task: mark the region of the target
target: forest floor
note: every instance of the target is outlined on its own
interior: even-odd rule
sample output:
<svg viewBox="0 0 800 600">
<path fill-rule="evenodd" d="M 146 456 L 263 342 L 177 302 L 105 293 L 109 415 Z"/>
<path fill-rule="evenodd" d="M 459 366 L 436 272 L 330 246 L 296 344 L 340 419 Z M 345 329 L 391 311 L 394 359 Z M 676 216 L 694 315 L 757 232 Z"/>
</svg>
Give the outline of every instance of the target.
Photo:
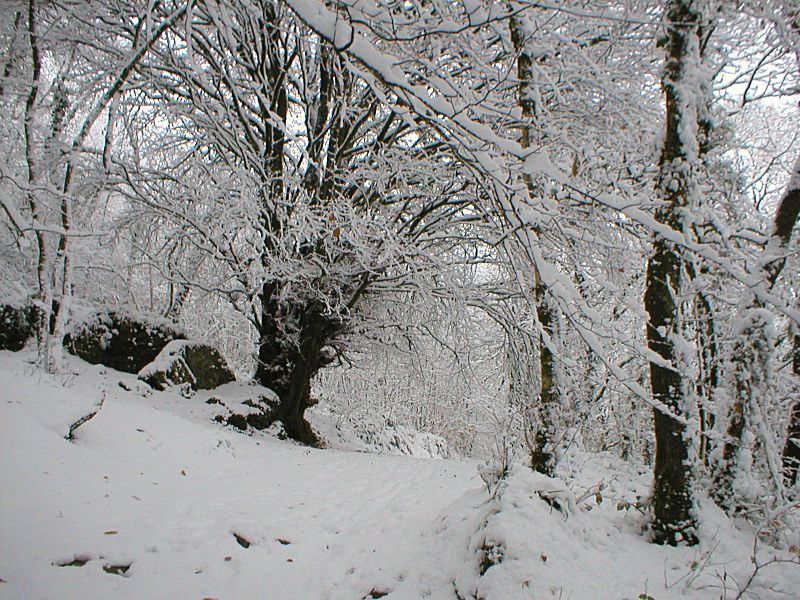
<svg viewBox="0 0 800 600">
<path fill-rule="evenodd" d="M 703 510 L 704 545 L 698 548 L 662 548 L 648 544 L 641 532 L 643 519 L 632 505 L 648 484 L 648 474 L 602 456 L 572 455 L 562 480 L 548 479 L 516 468 L 492 495 L 478 473 L 476 461 L 434 460 L 340 450 L 314 450 L 265 435 L 245 435 L 211 420 L 205 392 L 188 399 L 175 392 L 145 393 L 132 376 L 74 361 L 71 365 L 80 375 L 52 377 L 34 371 L 27 354 L 0 354 L 0 599 L 251 599 L 322 600 L 483 598 L 493 600 L 561 598 L 621 600 L 736 597 L 752 572 L 753 532 L 726 519 L 711 507 Z M 800 566 L 782 561 L 763 567 L 742 598 L 787 599 L 800 597 Z M 793 560 L 792 553 L 760 545 L 758 560 Z M 95 409 L 102 399 L 102 408 L 67 440 L 70 424 Z M 539 496 L 561 497 L 563 508 L 557 511 Z"/>
</svg>

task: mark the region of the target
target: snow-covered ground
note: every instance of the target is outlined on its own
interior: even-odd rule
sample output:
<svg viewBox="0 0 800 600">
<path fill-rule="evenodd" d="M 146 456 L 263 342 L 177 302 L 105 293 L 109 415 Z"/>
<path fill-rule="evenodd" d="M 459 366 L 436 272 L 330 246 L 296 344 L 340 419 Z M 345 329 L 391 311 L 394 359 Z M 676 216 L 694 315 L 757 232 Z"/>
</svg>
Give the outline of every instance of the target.
<svg viewBox="0 0 800 600">
<path fill-rule="evenodd" d="M 55 378 L 37 373 L 26 361 L 26 354 L 0 353 L 0 598 L 6 599 L 309 599 L 355 600 L 384 596 L 393 599 L 610 599 L 732 598 L 751 572 L 752 532 L 737 529 L 710 508 L 703 513 L 708 543 L 696 549 L 660 548 L 647 543 L 640 534 L 642 520 L 635 508 L 620 508 L 646 490 L 649 475 L 602 457 L 575 457 L 564 481 L 547 479 L 518 468 L 492 497 L 472 462 L 370 454 L 340 449 L 313 450 L 264 435 L 248 436 L 212 421 L 214 406 L 204 403 L 211 396 L 237 395 L 237 384 L 186 399 L 175 391 L 147 394 L 132 376 L 74 361 L 78 376 Z M 750 589 L 755 599 L 800 598 L 800 567 L 783 562 L 765 567 Z M 561 513 L 543 501 L 538 493 L 571 488 L 578 495 L 602 480 L 604 486 Z M 70 424 L 104 400 L 101 410 L 66 440 Z M 791 559 L 792 554 L 761 548 L 760 559 Z"/>
</svg>

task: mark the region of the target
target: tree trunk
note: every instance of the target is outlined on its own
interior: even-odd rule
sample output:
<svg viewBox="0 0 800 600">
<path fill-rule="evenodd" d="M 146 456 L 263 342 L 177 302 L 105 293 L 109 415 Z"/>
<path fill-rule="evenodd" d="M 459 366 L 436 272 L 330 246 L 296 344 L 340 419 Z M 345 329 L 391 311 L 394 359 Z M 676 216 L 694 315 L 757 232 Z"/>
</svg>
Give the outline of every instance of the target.
<svg viewBox="0 0 800 600">
<path fill-rule="evenodd" d="M 775 222 L 775 234 L 782 242 L 784 247 L 788 248 L 792 233 L 800 215 L 800 157 L 798 155 L 786 193 L 783 197 L 776 213 Z M 782 454 L 782 464 L 786 486 L 792 486 L 796 483 L 800 466 L 800 401 L 796 401 L 792 408 L 785 444 Z M 796 385 L 800 380 L 800 324 L 794 324 L 793 331 L 792 365 Z M 787 14 L 787 20 L 796 36 L 800 33 L 800 10 L 795 9 Z M 794 48 L 797 64 L 800 65 L 800 47 L 796 43 Z M 785 262 L 784 257 L 775 267 L 780 267 L 769 271 L 780 270 Z"/>
<path fill-rule="evenodd" d="M 792 408 L 789 426 L 787 432 L 785 444 L 782 455 L 782 461 L 785 483 L 789 488 L 797 483 L 798 473 L 800 469 L 800 402 L 795 402 Z M 800 335 L 795 334 L 793 338 L 793 371 L 796 378 L 800 378 Z"/>
<path fill-rule="evenodd" d="M 794 172 L 786 193 L 783 197 L 776 213 L 775 222 L 775 234 L 783 243 L 784 248 L 788 248 L 792 233 L 800 215 L 800 157 L 794 167 Z M 800 400 L 793 405 L 784 448 L 782 455 L 782 463 L 786 486 L 792 486 L 797 482 L 798 472 L 800 468 Z M 796 385 L 800 380 L 800 329 L 796 324 L 794 328 L 792 352 L 792 367 Z M 782 267 L 786 258 L 782 258 L 778 264 Z"/>
<path fill-rule="evenodd" d="M 556 359 L 544 336 L 551 337 L 555 334 L 554 327 L 557 317 L 547 299 L 547 288 L 542 282 L 537 266 L 532 264 L 534 275 L 534 298 L 537 319 L 543 333 L 539 338 L 538 352 L 539 358 L 540 394 L 531 411 L 535 421 L 533 435 L 529 443 L 531 467 L 536 471 L 552 477 L 556 461 L 555 445 L 557 435 L 555 422 L 560 405 L 560 391 L 557 380 Z M 524 20 L 515 16 L 510 23 L 512 41 L 518 54 L 517 63 L 517 75 L 519 82 L 518 102 L 521 109 L 523 124 L 521 128 L 520 143 L 523 148 L 530 148 L 532 140 L 531 126 L 537 119 L 537 92 L 535 88 L 534 57 L 529 52 Z M 529 175 L 524 180 L 532 197 L 537 193 L 536 186 Z"/>
<path fill-rule="evenodd" d="M 72 224 L 72 196 L 75 156 L 80 144 L 74 143 L 73 150 L 67 160 L 61 198 L 61 229 L 54 265 L 55 275 L 61 278 L 60 291 L 54 305 L 51 342 L 52 346 L 49 352 L 50 372 L 56 372 L 62 369 L 63 340 L 71 305 L 73 281 L 73 271 L 71 251 L 70 232 Z M 65 125 L 64 119 L 69 108 L 69 102 L 66 90 L 58 85 L 54 91 L 54 106 L 52 111 L 51 140 L 54 142 L 60 138 Z"/>
<path fill-rule="evenodd" d="M 722 508 L 729 512 L 735 508 L 734 495 L 735 479 L 744 432 L 748 429 L 753 412 L 758 409 L 757 401 L 761 390 L 753 386 L 751 372 L 766 369 L 769 356 L 766 351 L 754 354 L 740 351 L 734 355 L 736 378 L 736 391 L 728 416 L 728 437 L 723 447 L 722 460 L 717 468 L 712 485 L 711 495 Z M 800 158 L 797 159 L 786 192 L 779 203 L 773 222 L 772 233 L 761 260 L 761 276 L 769 289 L 775 286 L 785 264 L 794 228 L 800 215 Z M 796 404 L 792 409 L 790 424 L 782 457 L 785 482 L 791 485 L 796 479 L 797 468 L 793 455 L 800 450 L 792 441 L 800 427 L 800 407 Z M 794 337 L 793 373 L 800 378 L 800 360 L 797 355 L 797 338 Z M 750 334 L 753 339 L 753 347 L 758 346 L 758 337 L 764 334 L 753 327 Z M 753 298 L 747 308 L 752 309 L 760 307 L 762 303 Z M 778 476 L 774 484 L 780 493 L 783 483 Z M 767 465 L 775 458 L 767 455 Z"/>
<path fill-rule="evenodd" d="M 47 371 L 51 365 L 50 357 L 51 319 L 53 307 L 53 286 L 49 274 L 49 247 L 47 235 L 43 231 L 46 218 L 41 201 L 33 190 L 40 184 L 41 176 L 36 155 L 35 128 L 36 106 L 38 102 L 41 70 L 41 60 L 36 18 L 36 5 L 34 0 L 29 0 L 27 27 L 31 64 L 31 84 L 25 107 L 24 128 L 25 149 L 28 183 L 31 189 L 28 193 L 28 201 L 34 227 L 37 245 L 37 272 L 38 290 L 35 314 L 35 327 L 38 353 L 37 364 Z"/>
<path fill-rule="evenodd" d="M 680 416 L 685 415 L 686 386 L 681 373 L 676 370 L 674 345 L 671 336 L 677 333 L 678 308 L 674 294 L 680 283 L 681 259 L 670 243 L 660 240 L 655 243 L 655 252 L 648 263 L 646 281 L 645 307 L 649 316 L 647 331 L 648 347 L 673 366 L 667 367 L 650 362 L 650 375 L 653 398 L 664 407 L 653 411 L 656 445 L 652 499 L 653 505 L 653 534 L 655 543 L 675 545 L 680 542 L 697 544 L 696 521 L 693 511 L 693 468 L 690 462 L 689 450 L 690 446 L 685 425 L 664 410 L 667 409 Z"/>
<path fill-rule="evenodd" d="M 283 283 L 278 281 L 268 281 L 262 286 L 258 357 L 258 365 L 255 378 L 259 383 L 273 390 L 279 396 L 278 418 L 290 438 L 311 445 L 318 445 L 317 437 L 304 417 L 305 410 L 312 404 L 310 393 L 311 380 L 321 367 L 321 350 L 328 340 L 324 315 L 318 303 L 288 294 L 286 299 L 282 299 Z M 285 135 L 281 123 L 286 123 L 288 115 L 287 69 L 281 36 L 280 18 L 277 7 L 264 4 L 262 25 L 267 38 L 267 77 L 261 80 L 258 73 L 250 73 L 254 81 L 262 81 L 263 91 L 259 98 L 264 140 L 263 170 L 266 177 L 265 195 L 262 199 L 261 223 L 265 234 L 265 251 L 262 257 L 263 265 L 268 272 L 273 240 L 280 239 L 283 216 L 275 214 L 276 205 L 285 201 L 284 162 Z M 278 116 L 280 123 L 275 124 L 273 114 Z"/>
<path fill-rule="evenodd" d="M 693 491 L 694 465 L 691 455 L 692 441 L 683 420 L 690 414 L 689 384 L 681 372 L 674 341 L 682 334 L 680 307 L 677 295 L 680 291 L 683 260 L 677 248 L 665 239 L 657 238 L 647 266 L 644 303 L 649 319 L 646 330 L 648 347 L 662 359 L 663 363 L 650 362 L 650 376 L 653 399 L 659 406 L 654 411 L 656 446 L 652 500 L 652 524 L 653 540 L 660 544 L 698 543 Z M 696 112 L 689 103 L 693 100 L 684 88 L 692 85 L 700 59 L 700 44 L 699 33 L 701 18 L 692 0 L 670 0 L 666 13 L 668 41 L 663 83 L 666 99 L 666 129 L 659 165 L 658 199 L 662 202 L 655 214 L 657 220 L 677 230 L 682 230 L 681 212 L 689 203 L 693 189 L 692 172 L 700 151 L 697 136 Z"/>
<path fill-rule="evenodd" d="M 311 445 L 317 445 L 318 439 L 304 417 L 305 410 L 314 403 L 310 395 L 311 380 L 328 362 L 321 351 L 339 330 L 339 319 L 324 314 L 324 307 L 318 302 L 313 301 L 305 305 L 291 304 L 281 301 L 278 286 L 274 283 L 268 283 L 263 287 L 258 368 L 254 377 L 259 383 L 273 390 L 280 399 L 277 415 L 290 438 Z"/>
<path fill-rule="evenodd" d="M 740 320 L 732 348 L 732 359 L 734 383 L 734 395 L 729 416 L 726 442 L 723 447 L 722 459 L 714 474 L 711 490 L 711 495 L 720 507 L 730 514 L 736 509 L 735 492 L 735 484 L 740 454 L 744 445 L 744 432 L 751 429 L 753 419 L 758 413 L 762 400 L 768 389 L 771 367 L 771 355 L 773 351 L 772 328 L 772 314 L 763 309 L 751 308 L 740 316 Z"/>
<path fill-rule="evenodd" d="M 555 356 L 544 339 L 540 335 L 539 349 L 540 392 L 537 405 L 537 417 L 538 424 L 530 450 L 531 466 L 535 471 L 549 476 L 553 475 L 557 457 L 554 446 L 557 440 L 556 421 L 561 404 L 559 387 L 557 381 Z M 544 332 L 551 338 L 555 335 L 554 326 L 555 316 L 546 297 L 546 288 L 539 280 L 539 275 L 537 270 L 535 292 L 537 317 Z"/>
<path fill-rule="evenodd" d="M 715 419 L 715 394 L 719 381 L 718 358 L 718 346 L 713 307 L 709 298 L 702 292 L 697 292 L 695 299 L 695 307 L 697 322 L 698 356 L 699 376 L 696 388 L 698 399 L 698 415 L 700 434 L 698 453 L 699 459 L 704 465 L 708 466 L 709 448 L 708 432 L 714 429 Z"/>
</svg>

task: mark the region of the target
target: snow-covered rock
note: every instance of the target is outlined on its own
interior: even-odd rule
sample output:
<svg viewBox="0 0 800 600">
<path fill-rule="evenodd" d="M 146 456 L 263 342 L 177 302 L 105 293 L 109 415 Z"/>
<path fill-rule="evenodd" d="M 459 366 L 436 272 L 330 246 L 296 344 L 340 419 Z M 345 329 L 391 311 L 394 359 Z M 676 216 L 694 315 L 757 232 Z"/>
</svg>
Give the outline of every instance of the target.
<svg viewBox="0 0 800 600">
<path fill-rule="evenodd" d="M 166 345 L 154 360 L 139 371 L 138 377 L 156 389 L 163 390 L 172 385 L 188 384 L 194 390 L 205 390 L 212 389 L 235 380 L 234 374 L 219 351 L 212 346 L 195 341 L 185 340 L 173 340 Z"/>
<path fill-rule="evenodd" d="M 251 428 L 260 431 L 267 430 L 278 437 L 285 438 L 279 423 L 276 423 L 279 400 L 276 394 L 268 388 L 252 383 L 242 383 L 237 382 L 224 385 L 217 390 L 215 394 L 206 400 L 206 404 L 212 407 L 215 422 L 224 423 L 242 431 L 246 431 Z"/>
<path fill-rule="evenodd" d="M 128 373 L 137 373 L 144 367 L 153 361 L 168 342 L 186 337 L 175 325 L 164 319 L 153 315 L 136 314 L 120 310 L 114 311 L 100 311 L 73 325 L 65 338 L 64 344 L 69 352 L 92 364 L 101 364 Z"/>
</svg>

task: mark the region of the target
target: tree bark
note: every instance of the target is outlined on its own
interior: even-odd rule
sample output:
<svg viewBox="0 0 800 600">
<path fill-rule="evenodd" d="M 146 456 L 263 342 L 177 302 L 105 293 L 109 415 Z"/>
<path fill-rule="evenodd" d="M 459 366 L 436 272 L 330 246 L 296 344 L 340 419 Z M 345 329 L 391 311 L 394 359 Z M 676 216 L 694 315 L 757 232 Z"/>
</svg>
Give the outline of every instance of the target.
<svg viewBox="0 0 800 600">
<path fill-rule="evenodd" d="M 787 249 L 795 226 L 800 215 L 800 156 L 795 164 L 794 171 L 787 190 L 779 205 L 775 218 L 775 236 L 781 240 L 783 249 Z M 800 464 L 800 400 L 793 405 L 790 416 L 790 421 L 782 456 L 782 464 L 786 486 L 793 486 L 797 481 Z M 796 383 L 800 381 L 800 331 L 795 324 L 792 339 L 792 368 Z M 776 270 L 775 279 L 785 263 L 785 257 L 781 257 L 778 263 L 780 268 Z"/>
<path fill-rule="evenodd" d="M 280 300 L 280 287 L 275 283 L 269 283 L 264 286 L 261 298 L 262 309 L 258 366 L 255 378 L 261 384 L 273 390 L 280 399 L 277 415 L 289 437 L 306 444 L 317 445 L 318 439 L 304 417 L 305 410 L 314 404 L 310 394 L 311 380 L 328 362 L 321 352 L 339 330 L 339 319 L 325 315 L 323 306 L 318 302 L 312 301 L 304 305 L 288 304 Z"/>
<path fill-rule="evenodd" d="M 657 238 L 647 266 L 644 304 L 649 317 L 646 331 L 648 347 L 664 361 L 650 363 L 650 376 L 653 399 L 659 405 L 654 411 L 656 446 L 652 500 L 652 532 L 655 543 L 674 545 L 681 543 L 698 544 L 693 488 L 695 467 L 690 453 L 692 441 L 682 419 L 689 414 L 689 385 L 680 369 L 675 343 L 682 331 L 678 294 L 682 285 L 683 259 L 677 248 L 665 239 Z M 699 65 L 701 16 L 692 0 L 670 0 L 666 10 L 667 33 L 666 64 L 662 83 L 666 98 L 666 130 L 659 163 L 658 199 L 662 202 L 655 215 L 658 221 L 677 230 L 682 230 L 681 212 L 689 203 L 693 184 L 692 171 L 700 151 L 697 136 L 686 133 L 697 131 L 696 112 L 692 112 L 684 89 L 696 75 L 692 68 Z"/>
<path fill-rule="evenodd" d="M 645 306 L 649 316 L 647 331 L 648 347 L 673 366 L 668 367 L 650 362 L 650 375 L 653 398 L 664 408 L 654 409 L 654 423 L 656 446 L 652 499 L 653 507 L 653 534 L 655 543 L 675 545 L 683 541 L 693 546 L 699 541 L 696 535 L 696 519 L 693 512 L 693 470 L 689 454 L 690 443 L 685 426 L 665 410 L 681 416 L 685 414 L 686 384 L 681 373 L 677 370 L 675 349 L 671 336 L 677 333 L 678 308 L 674 293 L 680 284 L 681 259 L 672 245 L 659 239 L 655 244 L 655 252 L 647 264 Z"/>
<path fill-rule="evenodd" d="M 536 471 L 549 476 L 553 476 L 556 460 L 555 444 L 557 435 L 556 426 L 556 417 L 561 404 L 561 396 L 557 379 L 556 358 L 544 337 L 552 338 L 555 334 L 554 326 L 558 318 L 547 299 L 547 289 L 541 280 L 537 265 L 532 265 L 534 277 L 533 293 L 537 319 L 543 333 L 539 336 L 538 353 L 540 393 L 532 408 L 533 417 L 535 421 L 533 435 L 529 443 L 531 467 Z M 521 109 L 523 124 L 521 128 L 520 143 L 523 148 L 530 148 L 532 141 L 531 127 L 538 118 L 535 84 L 534 59 L 528 49 L 524 21 L 516 17 L 511 19 L 511 36 L 517 55 L 517 75 L 519 82 L 518 102 Z M 526 176 L 526 184 L 531 195 L 537 194 L 536 187 L 530 176 Z"/>
</svg>

